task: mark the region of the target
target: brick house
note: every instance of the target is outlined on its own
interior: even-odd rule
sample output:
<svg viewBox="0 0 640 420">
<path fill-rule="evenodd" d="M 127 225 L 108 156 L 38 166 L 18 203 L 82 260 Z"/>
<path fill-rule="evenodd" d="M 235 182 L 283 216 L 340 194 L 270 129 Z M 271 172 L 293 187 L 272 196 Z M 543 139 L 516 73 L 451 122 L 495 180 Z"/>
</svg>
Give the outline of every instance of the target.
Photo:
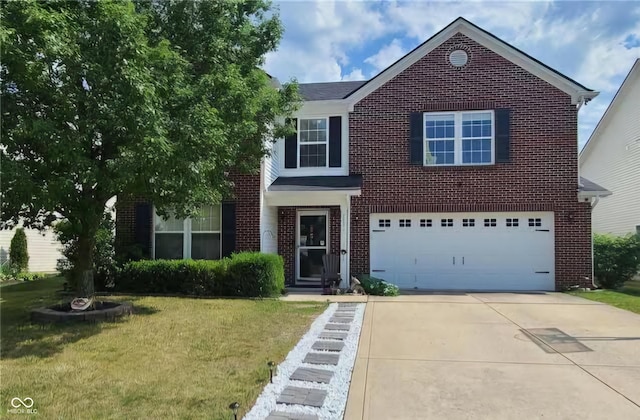
<svg viewBox="0 0 640 420">
<path fill-rule="evenodd" d="M 234 200 L 206 209 L 199 220 L 164 221 L 154 216 L 151 204 L 125 197 L 118 202 L 117 241 L 119 248 L 137 242 L 151 258 L 219 258 L 234 251 L 249 250 L 278 253 L 284 257 L 287 284 L 298 286 L 318 285 L 324 253 L 340 254 L 341 273 L 370 273 L 405 288 L 484 290 L 558 290 L 571 285 L 592 286 L 591 202 L 608 191 L 578 177 L 577 116 L 580 107 L 598 94 L 552 69 L 464 19 L 459 18 L 369 81 L 300 84 L 305 103 L 293 118 L 297 134 L 277 141 L 261 166 L 260 175 L 246 175 L 236 183 Z"/>
</svg>

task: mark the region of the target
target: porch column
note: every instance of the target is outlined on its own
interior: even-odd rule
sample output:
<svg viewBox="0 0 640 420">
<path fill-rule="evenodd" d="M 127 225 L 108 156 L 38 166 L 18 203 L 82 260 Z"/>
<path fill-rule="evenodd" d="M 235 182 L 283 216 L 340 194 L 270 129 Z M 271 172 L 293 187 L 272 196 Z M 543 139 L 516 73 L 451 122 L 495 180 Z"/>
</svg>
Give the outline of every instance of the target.
<svg viewBox="0 0 640 420">
<path fill-rule="evenodd" d="M 344 199 L 345 202 L 340 205 L 341 222 L 340 225 L 340 271 L 342 280 L 341 287 L 345 288 L 349 287 L 350 281 L 349 255 L 350 251 L 350 196 L 346 195 Z"/>
</svg>

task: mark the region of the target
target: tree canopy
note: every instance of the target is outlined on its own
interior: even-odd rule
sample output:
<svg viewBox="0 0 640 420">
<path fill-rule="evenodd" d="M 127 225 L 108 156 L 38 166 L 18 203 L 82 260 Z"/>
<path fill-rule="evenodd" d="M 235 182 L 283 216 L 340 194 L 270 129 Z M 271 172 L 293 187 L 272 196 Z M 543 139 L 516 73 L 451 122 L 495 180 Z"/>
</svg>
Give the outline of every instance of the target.
<svg viewBox="0 0 640 420">
<path fill-rule="evenodd" d="M 189 215 L 202 204 L 219 202 L 229 191 L 229 171 L 256 171 L 266 151 L 264 140 L 280 136 L 287 129 L 280 123 L 298 107 L 297 87 L 294 82 L 275 89 L 274 81 L 261 68 L 265 55 L 276 48 L 283 32 L 281 22 L 269 2 L 258 0 L 244 2 L 222 1 L 48 1 L 3 2 L 0 30 L 1 54 L 0 70 L 2 110 L 2 220 L 9 227 L 21 220 L 27 227 L 43 228 L 60 216 L 72 223 L 80 241 L 80 248 L 93 243 L 108 198 L 121 194 L 142 194 L 162 209 L 170 208 L 180 216 Z"/>
</svg>

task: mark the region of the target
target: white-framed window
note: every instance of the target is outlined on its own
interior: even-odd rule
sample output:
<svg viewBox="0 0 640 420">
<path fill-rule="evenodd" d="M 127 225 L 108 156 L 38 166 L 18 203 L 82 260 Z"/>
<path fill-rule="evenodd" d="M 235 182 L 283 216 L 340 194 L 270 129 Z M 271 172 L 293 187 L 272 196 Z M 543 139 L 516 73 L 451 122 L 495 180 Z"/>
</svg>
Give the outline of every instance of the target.
<svg viewBox="0 0 640 420">
<path fill-rule="evenodd" d="M 184 219 L 177 219 L 171 215 L 166 221 L 154 211 L 154 238 L 153 247 L 155 259 L 221 259 L 221 205 L 203 206 L 195 217 Z"/>
<path fill-rule="evenodd" d="M 328 167 L 328 151 L 329 129 L 329 118 L 315 118 L 301 119 L 298 120 L 298 162 L 300 168 L 311 167 Z"/>
<path fill-rule="evenodd" d="M 475 111 L 432 113 L 424 113 L 424 165 L 428 166 L 451 165 L 486 165 L 494 163 L 495 147 L 495 119 L 493 110 Z"/>
</svg>

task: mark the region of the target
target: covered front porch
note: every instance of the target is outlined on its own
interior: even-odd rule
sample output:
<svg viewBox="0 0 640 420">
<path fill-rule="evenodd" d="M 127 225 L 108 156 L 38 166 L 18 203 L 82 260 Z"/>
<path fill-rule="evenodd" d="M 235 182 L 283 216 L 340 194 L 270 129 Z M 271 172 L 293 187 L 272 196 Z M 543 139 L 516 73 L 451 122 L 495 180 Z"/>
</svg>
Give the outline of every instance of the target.
<svg viewBox="0 0 640 420">
<path fill-rule="evenodd" d="M 265 204 L 268 213 L 277 214 L 277 251 L 284 259 L 286 286 L 291 287 L 299 287 L 320 288 L 323 265 L 323 254 L 337 255 L 340 262 L 341 287 L 347 287 L 349 281 L 350 227 L 350 200 L 351 196 L 360 194 L 361 177 L 347 176 L 345 177 L 302 177 L 278 178 L 265 192 Z"/>
</svg>

